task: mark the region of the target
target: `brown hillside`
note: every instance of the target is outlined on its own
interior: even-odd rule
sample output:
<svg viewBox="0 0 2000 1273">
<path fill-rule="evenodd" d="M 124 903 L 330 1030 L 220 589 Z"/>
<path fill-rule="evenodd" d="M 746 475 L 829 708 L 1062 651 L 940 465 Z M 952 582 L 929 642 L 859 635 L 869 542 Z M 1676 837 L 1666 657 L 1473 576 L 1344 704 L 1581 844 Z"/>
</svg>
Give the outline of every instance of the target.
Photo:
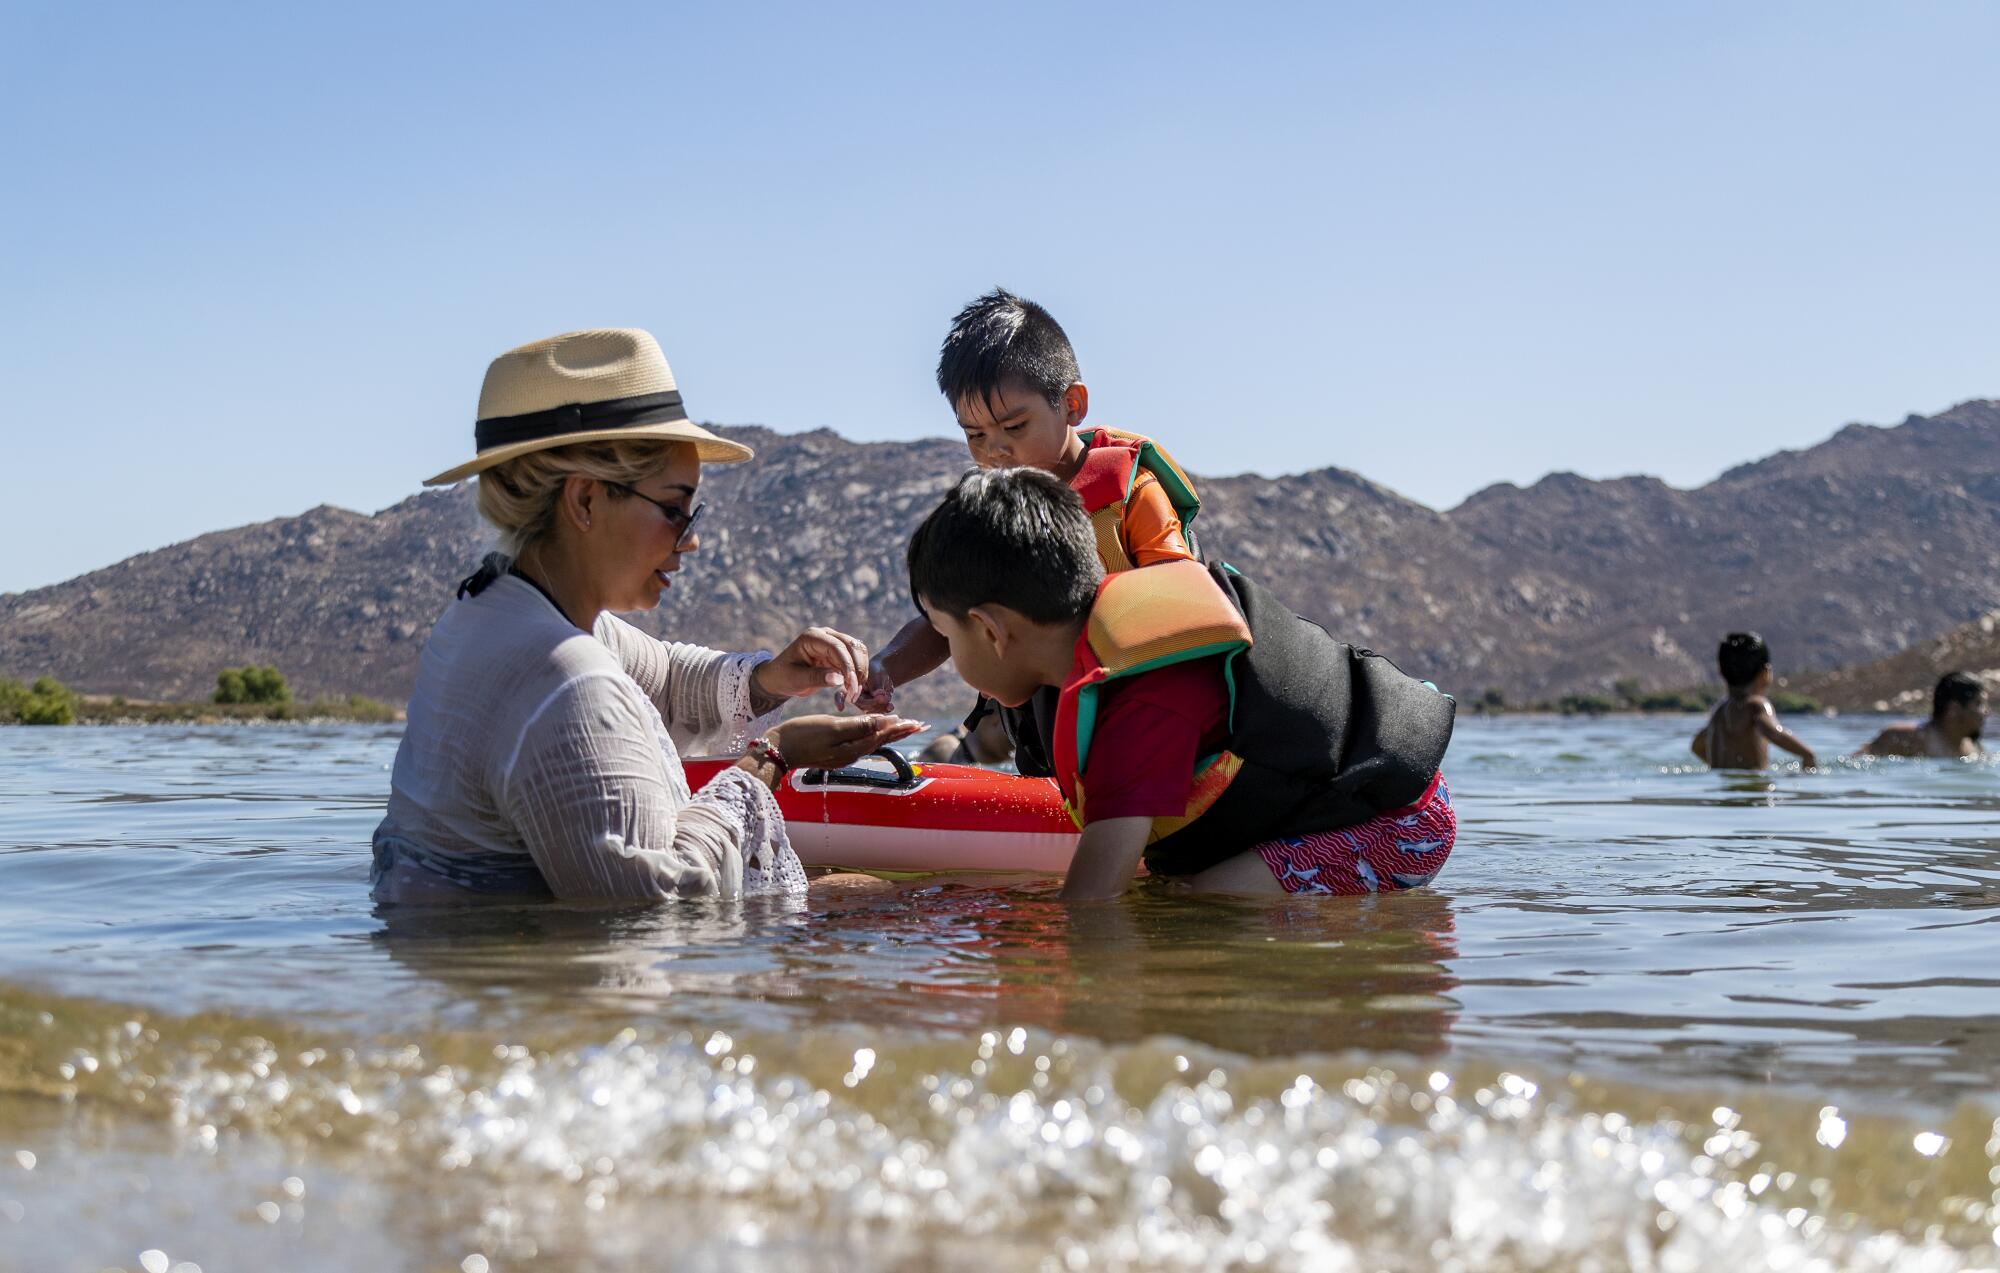
<svg viewBox="0 0 2000 1273">
<path fill-rule="evenodd" d="M 1883 659 L 1834 671 L 1793 678 L 1792 688 L 1830 706 L 1849 711 L 1889 711 L 1927 715 L 1936 681 L 1948 671 L 1965 671 L 1985 681 L 1992 693 L 2000 696 L 2000 609 L 1960 627 Z"/>
<path fill-rule="evenodd" d="M 1557 473 L 1529 487 L 1489 487 L 1447 513 L 1431 510 L 1341 469 L 1273 480 L 1249 476 L 1204 479 L 1203 547 L 1264 580 L 1303 613 L 1461 694 L 1498 686 L 1514 701 L 1605 690 L 1622 677 L 1663 688 L 1705 682 L 1716 635 L 1739 626 L 1763 631 L 1789 674 L 1876 660 L 2000 608 L 2000 403 L 1979 401 L 1892 427 L 1850 426 L 1818 446 L 1745 465 L 1698 489 L 1678 490 L 1648 477 L 1598 481 Z M 424 634 L 485 545 L 468 487 L 416 496 L 370 517 L 324 506 L 293 518 L 208 534 L 42 590 L 0 596 L 0 676 L 54 675 L 86 691 L 158 698 L 204 695 L 220 666 L 251 660 L 278 664 L 301 691 L 406 698 Z M 910 614 L 900 558 L 911 528 L 965 464 L 963 448 L 947 440 L 860 445 L 825 431 L 786 435 L 748 427 L 727 431 L 758 446 L 756 462 L 711 471 L 702 554 L 646 627 L 733 648 L 773 644 L 809 621 L 837 624 L 879 643 Z M 944 678 L 908 706 L 940 715 L 961 706 L 968 694 Z"/>
</svg>

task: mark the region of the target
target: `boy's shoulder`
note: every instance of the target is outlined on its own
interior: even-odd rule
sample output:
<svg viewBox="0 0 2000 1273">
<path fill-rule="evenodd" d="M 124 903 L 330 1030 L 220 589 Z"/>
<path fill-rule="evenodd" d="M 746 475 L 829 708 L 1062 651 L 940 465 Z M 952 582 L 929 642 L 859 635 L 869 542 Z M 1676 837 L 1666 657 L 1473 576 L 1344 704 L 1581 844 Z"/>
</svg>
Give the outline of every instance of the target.
<svg viewBox="0 0 2000 1273">
<path fill-rule="evenodd" d="M 1102 683 L 1092 728 L 1092 756 L 1098 755 L 1100 743 L 1114 750 L 1129 750 L 1142 757 L 1150 752 L 1160 730 L 1173 720 L 1204 734 L 1225 727 L 1228 717 L 1230 696 L 1220 656 L 1207 656 L 1132 673 Z"/>
<path fill-rule="evenodd" d="M 1917 723 L 1900 723 L 1884 727 L 1862 750 L 1866 752 L 1888 755 L 1922 755 L 1925 739 L 1925 725 Z"/>
<path fill-rule="evenodd" d="M 1090 451 L 1124 451 L 1136 455 L 1148 452 L 1155 465 L 1162 465 L 1184 480 L 1189 480 L 1167 445 L 1155 434 L 1099 425 L 1084 424 L 1076 427 L 1075 432 Z"/>
<path fill-rule="evenodd" d="M 1752 693 L 1739 696 L 1734 694 L 1727 696 L 1719 702 L 1715 710 L 1717 714 L 1729 713 L 1731 708 L 1738 708 L 1752 714 L 1759 714 L 1771 708 L 1770 701 L 1766 695 Z"/>
<path fill-rule="evenodd" d="M 1101 518 L 1107 509 L 1115 511 L 1116 523 L 1098 528 L 1101 556 L 1108 571 L 1116 572 L 1169 560 L 1198 557 L 1190 542 L 1188 528 L 1202 504 L 1193 481 L 1166 450 L 1144 435 L 1095 426 L 1078 430 L 1079 435 L 1088 435 L 1084 457 L 1070 483 L 1094 518 Z"/>
<path fill-rule="evenodd" d="M 1156 446 L 1162 445 L 1154 434 L 1115 427 L 1095 424 L 1080 424 L 1075 428 L 1078 435 L 1095 444 L 1109 444 L 1138 445 L 1150 443 Z"/>
</svg>

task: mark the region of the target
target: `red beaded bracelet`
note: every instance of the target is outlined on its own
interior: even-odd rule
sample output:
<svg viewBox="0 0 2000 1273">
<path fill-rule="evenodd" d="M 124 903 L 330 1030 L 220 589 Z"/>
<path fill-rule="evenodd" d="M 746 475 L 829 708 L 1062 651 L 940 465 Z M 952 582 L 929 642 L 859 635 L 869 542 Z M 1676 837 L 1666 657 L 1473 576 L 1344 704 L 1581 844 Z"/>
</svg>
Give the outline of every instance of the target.
<svg viewBox="0 0 2000 1273">
<path fill-rule="evenodd" d="M 775 766 L 781 778 L 791 767 L 777 748 L 762 737 L 750 739 L 746 746 L 746 755 L 756 755 Z"/>
</svg>

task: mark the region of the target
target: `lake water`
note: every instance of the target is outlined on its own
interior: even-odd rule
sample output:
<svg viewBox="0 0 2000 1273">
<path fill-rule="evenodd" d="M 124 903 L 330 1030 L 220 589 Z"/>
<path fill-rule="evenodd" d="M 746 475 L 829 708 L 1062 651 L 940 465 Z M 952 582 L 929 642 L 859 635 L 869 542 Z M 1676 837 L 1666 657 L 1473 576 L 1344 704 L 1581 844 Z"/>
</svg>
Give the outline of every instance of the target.
<svg viewBox="0 0 2000 1273">
<path fill-rule="evenodd" d="M 1438 885 L 1412 894 L 1271 904 L 1186 898 L 1143 886 L 1119 905 L 1066 909 L 1045 882 L 935 876 L 882 893 L 642 909 L 549 905 L 399 914 L 367 900 L 368 843 L 399 732 L 377 727 L 0 729 L 0 1270 L 332 1270 L 1053 1268 L 1498 1269 L 1993 1268 L 2000 1253 L 2000 765 L 1892 761 L 1750 778 L 1684 768 L 1688 719 L 1466 720 L 1448 762 L 1462 832 Z M 1878 720 L 1805 721 L 1822 756 L 1853 749 Z"/>
</svg>

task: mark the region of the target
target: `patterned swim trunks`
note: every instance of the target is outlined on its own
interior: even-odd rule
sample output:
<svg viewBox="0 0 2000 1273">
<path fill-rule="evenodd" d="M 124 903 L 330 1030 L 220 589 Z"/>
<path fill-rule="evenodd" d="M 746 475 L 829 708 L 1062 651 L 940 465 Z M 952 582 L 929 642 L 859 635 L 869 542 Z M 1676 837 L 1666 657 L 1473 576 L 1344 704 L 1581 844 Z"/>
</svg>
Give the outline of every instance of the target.
<svg viewBox="0 0 2000 1273">
<path fill-rule="evenodd" d="M 1254 848 L 1288 893 L 1323 893 L 1355 895 L 1420 887 L 1436 877 L 1455 845 L 1456 821 L 1446 782 L 1440 773 L 1419 801 L 1403 809 L 1382 814 L 1355 826 L 1266 842 Z"/>
</svg>

